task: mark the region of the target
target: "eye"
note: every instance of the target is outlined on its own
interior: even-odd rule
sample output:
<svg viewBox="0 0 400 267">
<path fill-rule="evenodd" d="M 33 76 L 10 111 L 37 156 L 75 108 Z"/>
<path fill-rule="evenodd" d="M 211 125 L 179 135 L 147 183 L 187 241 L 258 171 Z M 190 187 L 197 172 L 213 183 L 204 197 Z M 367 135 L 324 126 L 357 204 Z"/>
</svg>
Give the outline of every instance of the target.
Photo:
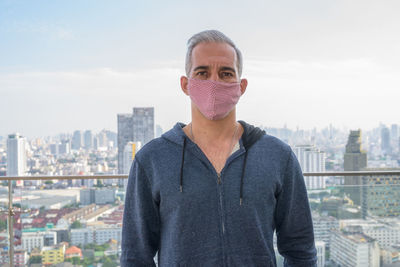
<svg viewBox="0 0 400 267">
<path fill-rule="evenodd" d="M 230 72 L 222 72 L 222 76 L 225 77 L 233 77 L 233 74 Z"/>
<path fill-rule="evenodd" d="M 200 71 L 196 73 L 196 76 L 203 76 L 207 75 L 207 72 L 205 71 Z"/>
</svg>

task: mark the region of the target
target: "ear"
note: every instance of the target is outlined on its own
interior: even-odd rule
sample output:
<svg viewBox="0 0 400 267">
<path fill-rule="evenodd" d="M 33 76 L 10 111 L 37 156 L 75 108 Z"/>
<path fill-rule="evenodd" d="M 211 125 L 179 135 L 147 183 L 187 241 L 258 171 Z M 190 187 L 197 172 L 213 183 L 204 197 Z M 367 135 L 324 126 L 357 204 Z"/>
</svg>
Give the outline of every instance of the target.
<svg viewBox="0 0 400 267">
<path fill-rule="evenodd" d="M 241 91 L 241 95 L 243 95 L 245 93 L 248 83 L 247 79 L 241 79 L 240 84 Z"/>
<path fill-rule="evenodd" d="M 188 78 L 185 76 L 181 76 L 180 81 L 182 91 L 187 95 L 189 95 L 187 87 L 188 87 Z"/>
</svg>

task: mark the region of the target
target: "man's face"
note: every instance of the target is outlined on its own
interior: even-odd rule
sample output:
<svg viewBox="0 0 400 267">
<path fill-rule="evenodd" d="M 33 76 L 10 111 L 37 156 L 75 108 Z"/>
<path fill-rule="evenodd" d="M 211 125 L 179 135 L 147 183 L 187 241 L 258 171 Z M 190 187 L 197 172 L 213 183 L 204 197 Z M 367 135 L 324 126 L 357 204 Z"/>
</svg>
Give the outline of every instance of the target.
<svg viewBox="0 0 400 267">
<path fill-rule="evenodd" d="M 181 79 L 181 88 L 186 95 L 190 95 L 187 90 L 188 82 L 188 78 L 192 78 L 206 80 L 210 80 L 229 83 L 240 82 L 241 92 L 243 94 L 247 87 L 247 79 L 240 79 L 237 66 L 237 58 L 236 53 L 233 47 L 226 43 L 204 42 L 195 46 L 192 52 L 192 66 L 188 77 L 182 76 Z"/>
<path fill-rule="evenodd" d="M 228 44 L 224 43 L 218 43 L 213 42 L 209 43 L 201 43 L 195 46 L 192 52 L 192 66 L 190 72 L 190 78 L 200 79 L 205 80 L 210 80 L 224 82 L 239 82 L 239 79 L 237 65 L 237 59 L 235 51 L 233 47 Z"/>
</svg>

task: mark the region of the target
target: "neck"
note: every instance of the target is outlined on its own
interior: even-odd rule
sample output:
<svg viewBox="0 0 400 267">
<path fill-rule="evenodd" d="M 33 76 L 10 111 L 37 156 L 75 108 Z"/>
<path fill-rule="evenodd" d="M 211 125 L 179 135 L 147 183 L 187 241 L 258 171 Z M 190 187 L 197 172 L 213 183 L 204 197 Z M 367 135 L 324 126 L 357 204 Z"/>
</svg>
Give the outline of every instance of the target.
<svg viewBox="0 0 400 267">
<path fill-rule="evenodd" d="M 209 120 L 202 115 L 197 109 L 197 108 L 192 106 L 192 130 L 196 140 L 197 141 L 208 143 L 219 143 L 228 141 L 232 139 L 232 135 L 237 127 L 240 127 L 236 121 L 236 112 L 235 108 L 224 118 L 220 120 Z M 237 136 L 240 136 L 240 131 L 239 129 Z"/>
</svg>

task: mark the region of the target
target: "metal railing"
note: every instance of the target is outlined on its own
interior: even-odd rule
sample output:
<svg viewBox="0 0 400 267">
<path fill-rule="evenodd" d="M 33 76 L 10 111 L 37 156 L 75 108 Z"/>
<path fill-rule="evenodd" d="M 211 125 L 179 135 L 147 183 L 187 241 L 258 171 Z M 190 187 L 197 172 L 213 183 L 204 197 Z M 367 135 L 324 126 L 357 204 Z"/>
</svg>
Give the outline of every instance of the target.
<svg viewBox="0 0 400 267">
<path fill-rule="evenodd" d="M 113 175 L 109 175 L 72 175 L 50 176 L 8 176 L 0 177 L 0 181 L 8 181 L 8 215 L 9 247 L 9 258 L 10 266 L 13 266 L 14 256 L 14 244 L 13 223 L 13 219 L 15 214 L 13 208 L 12 189 L 12 181 L 18 181 L 22 180 L 24 181 L 31 180 L 29 181 L 38 180 L 73 180 L 78 179 L 85 180 L 104 179 L 102 180 L 117 179 L 127 179 L 128 175 L 121 174 Z M 331 172 L 306 172 L 302 174 L 306 177 L 313 177 L 318 176 L 333 177 L 344 176 L 342 177 L 357 176 L 371 176 L 384 175 L 382 176 L 393 175 L 400 176 L 400 170 L 398 171 L 353 171 Z M 360 184 L 361 185 L 350 185 L 353 186 L 364 186 Z M 347 186 L 345 185 L 337 185 L 340 186 Z"/>
</svg>

